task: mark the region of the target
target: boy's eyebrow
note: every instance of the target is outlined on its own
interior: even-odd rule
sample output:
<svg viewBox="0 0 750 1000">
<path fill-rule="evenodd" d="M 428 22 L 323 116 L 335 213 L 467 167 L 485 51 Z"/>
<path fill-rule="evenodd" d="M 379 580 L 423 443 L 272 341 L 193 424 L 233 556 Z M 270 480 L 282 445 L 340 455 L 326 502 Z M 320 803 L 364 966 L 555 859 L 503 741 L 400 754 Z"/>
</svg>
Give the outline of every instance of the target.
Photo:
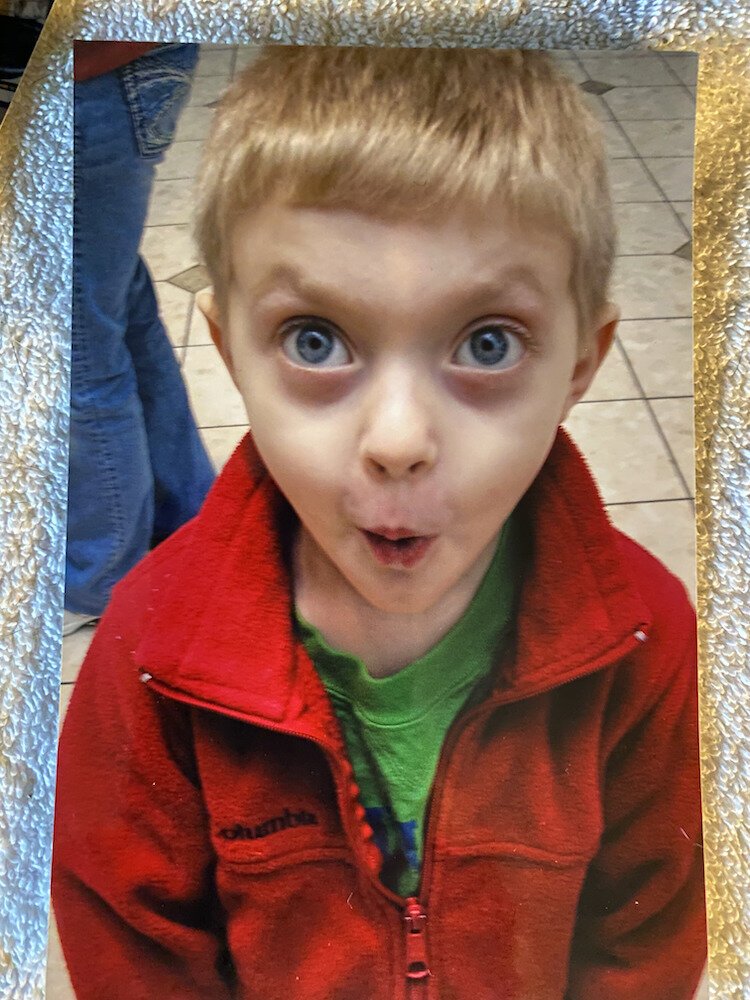
<svg viewBox="0 0 750 1000">
<path fill-rule="evenodd" d="M 503 291 L 507 291 L 514 286 L 520 286 L 543 304 L 551 297 L 551 291 L 545 287 L 534 269 L 524 264 L 514 264 L 498 272 L 481 277 L 476 283 L 462 291 L 462 297 L 468 301 Z M 286 263 L 279 263 L 249 287 L 251 292 L 258 300 L 284 286 L 296 294 L 318 298 L 332 298 L 340 294 L 340 289 L 334 286 L 330 288 L 308 279 L 293 266 Z"/>
<path fill-rule="evenodd" d="M 553 292 L 545 286 L 536 270 L 524 264 L 513 264 L 506 268 L 502 268 L 497 272 L 479 278 L 476 283 L 470 290 L 470 294 L 489 294 L 500 291 L 506 291 L 514 286 L 520 286 L 542 300 L 548 299 Z"/>
<path fill-rule="evenodd" d="M 257 283 L 251 284 L 250 291 L 259 298 L 281 286 L 286 286 L 298 293 L 303 293 L 314 288 L 303 277 L 296 269 L 288 264 L 281 263 L 276 265 L 259 279 Z"/>
</svg>

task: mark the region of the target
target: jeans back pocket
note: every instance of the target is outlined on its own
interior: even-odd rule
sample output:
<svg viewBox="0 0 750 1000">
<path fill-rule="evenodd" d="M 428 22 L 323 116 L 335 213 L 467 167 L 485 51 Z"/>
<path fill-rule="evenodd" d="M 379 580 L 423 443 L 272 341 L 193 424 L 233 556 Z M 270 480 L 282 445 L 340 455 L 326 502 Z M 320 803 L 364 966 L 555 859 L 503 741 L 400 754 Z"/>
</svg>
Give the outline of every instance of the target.
<svg viewBox="0 0 750 1000">
<path fill-rule="evenodd" d="M 119 72 L 134 131 L 136 142 L 141 156 L 151 159 L 161 158 L 172 141 L 180 112 L 188 99 L 198 53 L 198 46 L 193 44 L 174 44 L 158 49 L 121 67 Z"/>
</svg>

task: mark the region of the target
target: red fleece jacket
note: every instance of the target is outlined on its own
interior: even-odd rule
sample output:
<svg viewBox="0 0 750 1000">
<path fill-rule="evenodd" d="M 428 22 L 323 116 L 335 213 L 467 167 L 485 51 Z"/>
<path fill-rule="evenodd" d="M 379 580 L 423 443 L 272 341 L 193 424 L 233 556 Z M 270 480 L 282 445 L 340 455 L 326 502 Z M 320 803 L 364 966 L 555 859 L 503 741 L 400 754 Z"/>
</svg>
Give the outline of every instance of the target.
<svg viewBox="0 0 750 1000">
<path fill-rule="evenodd" d="M 217 482 L 198 517 L 143 561 L 116 590 L 78 679 L 61 739 L 53 887 L 59 930 L 77 996 L 85 1000 L 304 1000 L 690 1000 L 698 983 L 705 951 L 697 744 L 694 616 L 683 587 L 660 563 L 610 525 L 589 473 L 563 432 L 522 505 L 530 537 L 514 637 L 486 688 L 457 720 L 446 739 L 430 803 L 419 901 L 406 901 L 384 888 L 377 878 L 379 855 L 366 826 L 338 725 L 314 668 L 291 630 L 290 584 L 283 545 L 290 523 L 286 505 L 246 439 Z"/>
</svg>

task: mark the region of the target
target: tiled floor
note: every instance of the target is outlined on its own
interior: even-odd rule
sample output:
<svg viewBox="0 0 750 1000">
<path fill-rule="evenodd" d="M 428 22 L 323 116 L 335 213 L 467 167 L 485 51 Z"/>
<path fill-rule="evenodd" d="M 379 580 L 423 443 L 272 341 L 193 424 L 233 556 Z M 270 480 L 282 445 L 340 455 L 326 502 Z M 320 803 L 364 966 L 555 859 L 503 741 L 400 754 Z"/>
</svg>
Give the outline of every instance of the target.
<svg viewBox="0 0 750 1000">
<path fill-rule="evenodd" d="M 586 399 L 573 412 L 567 424 L 592 464 L 614 522 L 657 554 L 695 594 L 693 474 L 690 209 L 697 58 L 689 54 L 617 53 L 558 53 L 562 64 L 581 86 L 605 131 L 621 236 L 613 292 L 624 313 L 616 343 Z M 159 169 L 141 250 L 152 270 L 169 335 L 181 360 L 193 408 L 212 459 L 219 468 L 247 428 L 244 409 L 194 305 L 194 293 L 209 283 L 190 237 L 191 191 L 200 149 L 213 114 L 211 104 L 251 55 L 246 51 L 206 45 L 202 53 L 190 104 L 183 112 L 174 143 Z M 88 628 L 64 641 L 61 702 L 63 713 L 93 630 Z M 53 932 L 48 981 L 48 1000 L 70 1000 L 72 995 Z M 703 985 L 698 998 L 708 997 Z"/>
</svg>

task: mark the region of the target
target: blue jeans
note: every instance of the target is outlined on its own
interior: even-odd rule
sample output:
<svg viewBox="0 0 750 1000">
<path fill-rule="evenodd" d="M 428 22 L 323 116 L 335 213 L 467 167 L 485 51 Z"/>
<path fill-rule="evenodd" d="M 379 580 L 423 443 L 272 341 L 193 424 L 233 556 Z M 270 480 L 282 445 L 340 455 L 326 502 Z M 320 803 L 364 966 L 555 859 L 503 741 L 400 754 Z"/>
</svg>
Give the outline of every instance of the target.
<svg viewBox="0 0 750 1000">
<path fill-rule="evenodd" d="M 97 615 L 105 609 L 113 585 L 158 542 L 196 514 L 215 475 L 196 428 L 179 367 L 159 314 L 151 278 L 138 251 L 156 167 L 172 139 L 178 115 L 187 98 L 197 57 L 196 45 L 172 45 L 156 50 L 113 72 L 76 84 L 74 102 L 74 216 L 70 448 L 65 608 L 74 612 Z"/>
</svg>

